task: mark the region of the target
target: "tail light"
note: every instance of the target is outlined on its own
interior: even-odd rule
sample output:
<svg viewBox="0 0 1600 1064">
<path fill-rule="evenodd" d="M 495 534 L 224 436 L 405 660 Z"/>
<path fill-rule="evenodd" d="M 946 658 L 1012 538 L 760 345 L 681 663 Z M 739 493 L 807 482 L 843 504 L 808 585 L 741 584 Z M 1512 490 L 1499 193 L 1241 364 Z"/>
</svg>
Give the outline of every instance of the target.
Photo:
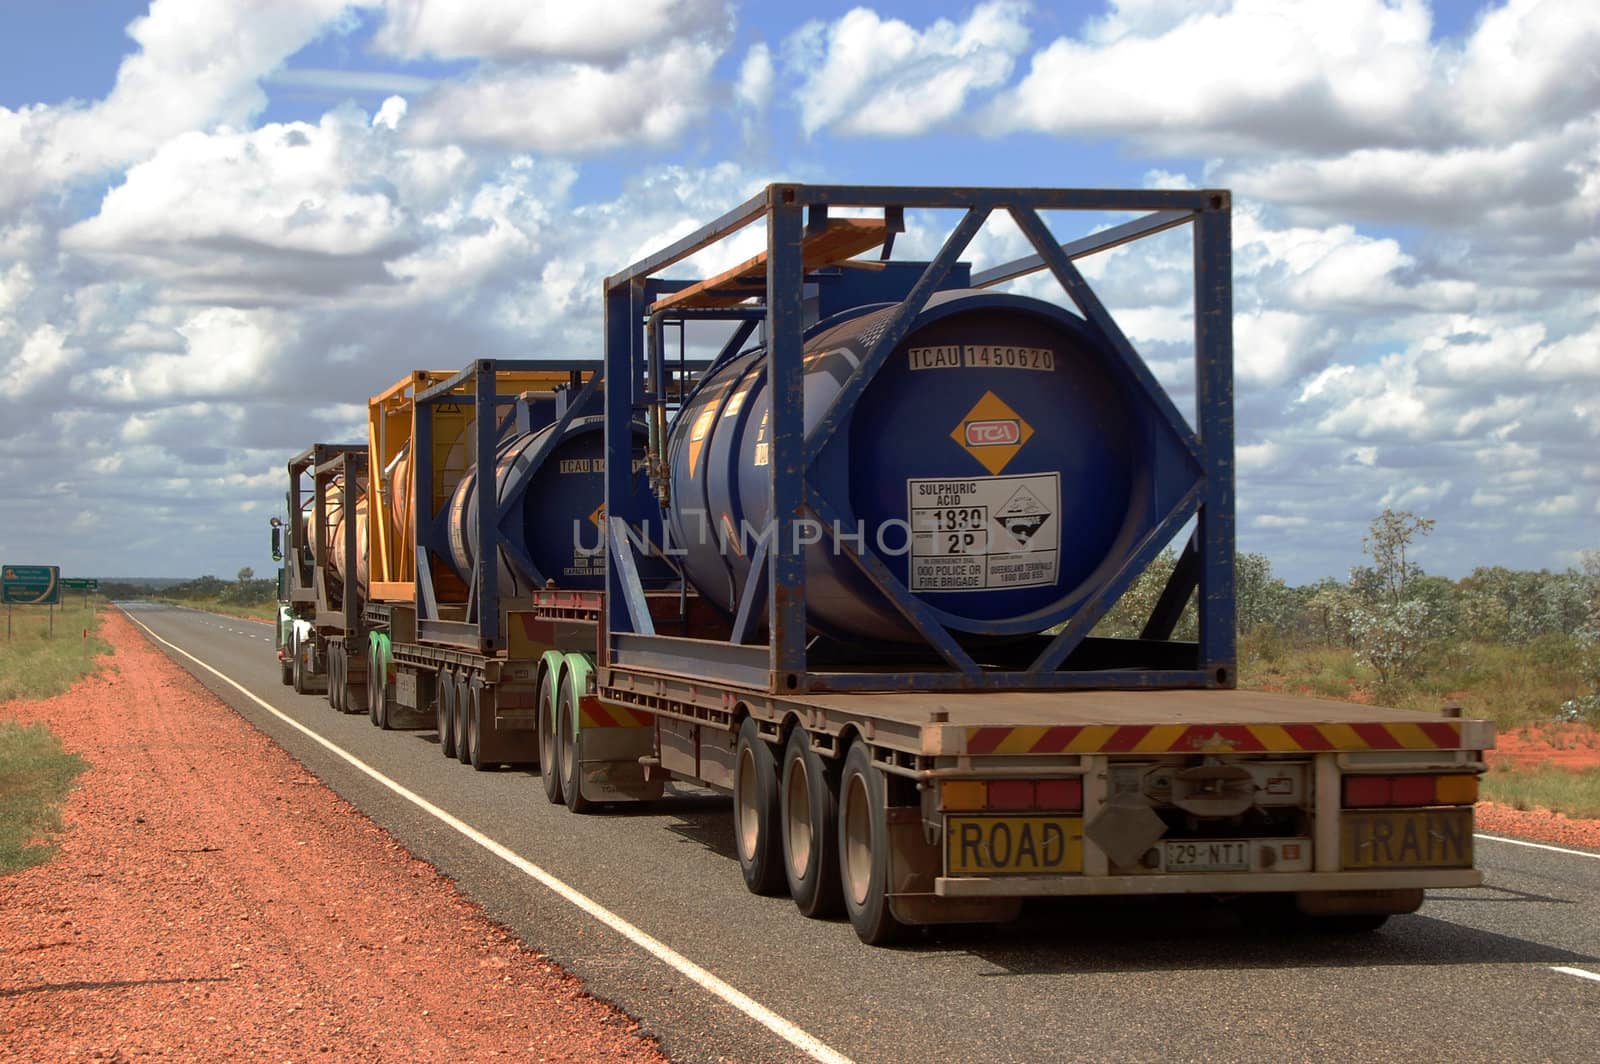
<svg viewBox="0 0 1600 1064">
<path fill-rule="evenodd" d="M 1397 806 L 1406 807 L 1440 805 L 1469 805 L 1476 802 L 1478 794 L 1478 779 L 1476 775 L 1460 774 L 1418 774 L 1414 775 L 1356 775 L 1343 777 L 1343 807 L 1350 808 Z"/>
<path fill-rule="evenodd" d="M 1054 811 L 1076 812 L 1082 809 L 1083 789 L 1082 780 L 1078 778 L 1037 780 L 947 780 L 940 784 L 940 804 L 945 811 Z"/>
</svg>

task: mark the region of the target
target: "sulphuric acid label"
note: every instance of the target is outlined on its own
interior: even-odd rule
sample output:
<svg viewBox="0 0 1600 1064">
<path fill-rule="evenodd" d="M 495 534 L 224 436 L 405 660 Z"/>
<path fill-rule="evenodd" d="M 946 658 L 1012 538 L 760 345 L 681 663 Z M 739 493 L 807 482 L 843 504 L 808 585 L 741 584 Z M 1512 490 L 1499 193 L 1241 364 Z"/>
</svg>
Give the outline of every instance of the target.
<svg viewBox="0 0 1600 1064">
<path fill-rule="evenodd" d="M 977 591 L 1050 585 L 1057 581 L 1060 538 L 1060 495 L 1058 473 L 952 479 L 913 479 L 907 481 L 910 529 L 910 587 L 911 591 L 946 592 Z"/>
</svg>

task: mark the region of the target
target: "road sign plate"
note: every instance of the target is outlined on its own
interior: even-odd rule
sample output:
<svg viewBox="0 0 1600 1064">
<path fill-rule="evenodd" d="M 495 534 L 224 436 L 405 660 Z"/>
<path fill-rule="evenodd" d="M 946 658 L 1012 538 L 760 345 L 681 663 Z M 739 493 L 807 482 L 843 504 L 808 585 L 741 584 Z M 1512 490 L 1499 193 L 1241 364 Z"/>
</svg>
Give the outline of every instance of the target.
<svg viewBox="0 0 1600 1064">
<path fill-rule="evenodd" d="M 62 578 L 61 585 L 64 590 L 89 591 L 98 591 L 98 578 Z"/>
<path fill-rule="evenodd" d="M 61 584 L 58 566 L 5 565 L 0 567 L 0 601 L 15 604 L 59 604 L 61 600 Z"/>
</svg>

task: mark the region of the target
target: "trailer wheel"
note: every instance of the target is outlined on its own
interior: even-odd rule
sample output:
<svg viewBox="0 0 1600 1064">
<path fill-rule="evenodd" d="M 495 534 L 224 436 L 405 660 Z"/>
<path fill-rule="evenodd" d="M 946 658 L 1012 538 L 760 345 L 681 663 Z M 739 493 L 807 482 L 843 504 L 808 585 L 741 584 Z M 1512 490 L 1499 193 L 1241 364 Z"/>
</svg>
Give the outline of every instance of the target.
<svg viewBox="0 0 1600 1064">
<path fill-rule="evenodd" d="M 869 945 L 889 945 L 904 932 L 904 926 L 890 912 L 888 897 L 889 846 L 885 779 L 872 762 L 866 742 L 856 742 L 845 758 L 840 789 L 838 843 L 844 906 L 859 939 Z"/>
<path fill-rule="evenodd" d="M 551 669 L 544 669 L 540 677 L 538 693 L 538 739 L 541 777 L 544 791 L 549 802 L 561 805 L 564 801 L 559 753 L 559 739 L 555 726 L 554 683 Z"/>
<path fill-rule="evenodd" d="M 342 675 L 341 712 L 347 714 L 358 714 L 364 711 L 363 703 L 367 701 L 367 684 L 355 681 L 352 677 L 351 662 L 355 655 L 348 648 L 343 651 L 341 671 Z M 364 673 L 369 683 L 372 674 L 368 671 Z"/>
<path fill-rule="evenodd" d="M 469 729 L 469 718 L 471 714 L 470 686 L 465 674 L 460 674 L 455 677 L 455 743 L 457 760 L 463 764 L 469 764 L 471 755 Z"/>
<path fill-rule="evenodd" d="M 789 891 L 801 913 L 810 918 L 832 917 L 842 911 L 842 886 L 839 869 L 837 833 L 838 817 L 837 780 L 824 759 L 811 749 L 810 737 L 803 727 L 792 729 L 784 753 L 780 793 L 781 799 L 784 866 Z"/>
<path fill-rule="evenodd" d="M 292 686 L 294 691 L 299 694 L 309 694 L 307 681 L 309 671 L 307 663 L 307 644 L 303 642 L 298 642 L 294 645 L 293 656 L 293 665 Z"/>
<path fill-rule="evenodd" d="M 367 688 L 367 709 L 369 720 L 374 726 L 382 728 L 382 712 L 383 700 L 386 694 L 383 676 L 378 664 L 379 655 L 376 640 L 370 643 L 367 655 L 369 680 Z"/>
<path fill-rule="evenodd" d="M 467 727 L 465 734 L 468 741 L 468 754 L 465 760 L 475 771 L 483 772 L 493 766 L 483 760 L 481 736 L 483 702 L 481 681 L 476 678 L 465 686 Z"/>
<path fill-rule="evenodd" d="M 456 752 L 455 729 L 455 716 L 456 688 L 453 670 L 445 669 L 440 671 L 436 713 L 441 753 L 446 758 L 454 757 Z"/>
<path fill-rule="evenodd" d="M 576 724 L 577 720 L 570 682 L 560 684 L 559 719 L 559 757 L 561 769 L 562 789 L 567 806 L 572 813 L 586 814 L 595 804 L 582 796 L 581 781 L 582 768 Z"/>
<path fill-rule="evenodd" d="M 281 683 L 286 686 L 291 686 L 295 683 L 294 670 L 294 664 L 291 656 L 285 656 L 280 659 L 280 675 Z"/>
<path fill-rule="evenodd" d="M 747 888 L 758 895 L 779 894 L 785 888 L 776 760 L 770 746 L 761 738 L 755 717 L 747 717 L 741 725 L 737 743 L 734 779 L 734 829 L 736 848 Z"/>
<path fill-rule="evenodd" d="M 340 644 L 337 651 L 338 671 L 338 703 L 336 708 L 341 714 L 349 712 L 349 657 L 348 650 L 344 645 Z"/>
<path fill-rule="evenodd" d="M 330 707 L 337 712 L 340 710 L 339 702 L 342 685 L 339 679 L 340 673 L 339 665 L 341 647 L 335 643 L 329 643 L 327 655 L 328 681 L 325 697 Z"/>
<path fill-rule="evenodd" d="M 374 708 L 374 722 L 381 731 L 393 730 L 395 726 L 393 712 L 396 707 L 395 698 L 395 688 L 391 684 L 388 667 L 384 652 L 374 640 L 369 671 L 369 698 Z"/>
</svg>

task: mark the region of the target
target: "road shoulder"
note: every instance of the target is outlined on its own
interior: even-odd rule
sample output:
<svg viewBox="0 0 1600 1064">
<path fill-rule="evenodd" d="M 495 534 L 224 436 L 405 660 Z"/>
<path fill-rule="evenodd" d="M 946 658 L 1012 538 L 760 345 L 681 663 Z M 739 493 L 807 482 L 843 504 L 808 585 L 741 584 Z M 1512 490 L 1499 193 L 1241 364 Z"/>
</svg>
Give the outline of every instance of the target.
<svg viewBox="0 0 1600 1064">
<path fill-rule="evenodd" d="M 0 1058 L 53 1059 L 101 1054 L 165 1054 L 197 1059 L 246 1054 L 287 1059 L 326 1053 L 337 1059 L 475 1059 L 501 1053 L 553 1060 L 663 1060 L 625 1014 L 587 995 L 579 984 L 492 923 L 429 865 L 417 859 L 147 643 L 124 617 L 112 614 L 103 631 L 118 651 L 110 667 L 53 700 L 7 703 L 0 712 L 23 721 L 46 719 L 68 749 L 83 754 L 93 766 L 68 802 L 61 852 L 52 863 L 0 880 L 0 958 Z"/>
</svg>

